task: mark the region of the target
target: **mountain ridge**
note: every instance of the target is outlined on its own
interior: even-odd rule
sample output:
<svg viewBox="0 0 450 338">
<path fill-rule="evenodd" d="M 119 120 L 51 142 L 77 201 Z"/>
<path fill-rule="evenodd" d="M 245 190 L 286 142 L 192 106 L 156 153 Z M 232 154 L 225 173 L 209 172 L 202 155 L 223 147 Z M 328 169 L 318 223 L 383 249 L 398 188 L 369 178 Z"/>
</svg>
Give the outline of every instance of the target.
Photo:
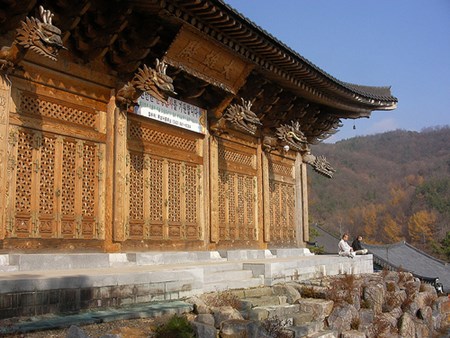
<svg viewBox="0 0 450 338">
<path fill-rule="evenodd" d="M 308 177 L 310 189 L 310 222 L 320 224 L 331 231 L 340 232 L 361 233 L 374 244 L 387 244 L 404 240 L 436 256 L 450 258 L 450 249 L 441 242 L 447 238 L 450 243 L 450 126 L 442 126 L 424 130 L 420 132 L 399 130 L 374 135 L 354 137 L 331 144 L 322 143 L 311 147 L 315 156 L 324 155 L 337 172 L 331 180 L 311 172 Z"/>
</svg>

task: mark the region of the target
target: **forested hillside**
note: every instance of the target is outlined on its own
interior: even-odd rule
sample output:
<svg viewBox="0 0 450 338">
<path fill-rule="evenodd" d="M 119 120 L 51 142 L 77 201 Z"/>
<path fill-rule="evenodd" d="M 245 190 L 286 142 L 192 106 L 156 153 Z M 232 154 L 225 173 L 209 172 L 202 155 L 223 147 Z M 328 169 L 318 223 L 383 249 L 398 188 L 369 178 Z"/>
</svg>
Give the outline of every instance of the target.
<svg viewBox="0 0 450 338">
<path fill-rule="evenodd" d="M 310 222 L 320 224 L 327 229 L 337 233 L 347 231 L 353 235 L 362 234 L 369 243 L 387 244 L 404 240 L 436 256 L 450 260 L 450 127 L 446 126 L 417 132 L 399 130 L 365 137 L 357 137 L 331 144 L 323 143 L 312 147 L 312 152 L 316 155 L 324 155 L 333 167 L 337 170 L 333 179 L 328 179 L 309 171 L 310 194 Z"/>
</svg>

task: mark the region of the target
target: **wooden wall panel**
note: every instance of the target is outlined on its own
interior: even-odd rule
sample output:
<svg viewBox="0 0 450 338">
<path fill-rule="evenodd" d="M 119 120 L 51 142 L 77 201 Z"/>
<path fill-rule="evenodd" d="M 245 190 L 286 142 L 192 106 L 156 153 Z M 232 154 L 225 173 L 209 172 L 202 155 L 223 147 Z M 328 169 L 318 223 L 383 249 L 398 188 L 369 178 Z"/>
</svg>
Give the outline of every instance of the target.
<svg viewBox="0 0 450 338">
<path fill-rule="evenodd" d="M 217 196 L 211 198 L 217 201 L 217 218 L 218 238 L 223 242 L 231 241 L 256 242 L 259 240 L 259 236 L 258 217 L 259 213 L 258 182 L 258 163 L 257 148 L 223 139 L 218 139 L 218 144 L 217 148 L 218 158 L 217 190 L 211 192 Z"/>
<path fill-rule="evenodd" d="M 10 168 L 9 177 L 9 191 L 7 204 L 5 237 L 14 247 L 14 239 L 60 239 L 71 240 L 75 239 L 94 240 L 104 239 L 105 227 L 104 219 L 105 215 L 102 211 L 105 207 L 104 165 L 105 139 L 105 112 L 97 109 L 106 106 L 85 97 L 81 100 L 77 100 L 77 94 L 69 93 L 55 89 L 49 90 L 44 86 L 24 81 L 16 78 L 11 93 L 14 104 L 10 106 L 9 123 L 9 137 L 8 148 Z M 45 242 L 36 245 L 45 247 Z M 81 105 L 76 102 L 82 102 L 87 106 Z M 33 92 L 28 91 L 33 87 Z"/>
<path fill-rule="evenodd" d="M 203 240 L 205 231 L 204 226 L 204 221 L 206 217 L 203 200 L 204 198 L 203 149 L 201 145 L 204 141 L 202 135 L 189 132 L 136 116 L 129 115 L 128 126 L 127 183 L 127 202 L 128 214 L 125 229 L 126 239 L 135 240 L 144 240 L 149 243 L 166 242 L 186 242 Z"/>
<path fill-rule="evenodd" d="M 265 230 L 268 234 L 271 247 L 291 247 L 297 245 L 297 236 L 299 224 L 297 219 L 296 210 L 298 206 L 296 191 L 296 183 L 295 160 L 290 158 L 273 154 L 266 154 L 267 166 L 263 169 L 268 171 L 264 177 L 268 178 L 268 183 L 264 193 L 266 215 L 265 222 Z"/>
</svg>

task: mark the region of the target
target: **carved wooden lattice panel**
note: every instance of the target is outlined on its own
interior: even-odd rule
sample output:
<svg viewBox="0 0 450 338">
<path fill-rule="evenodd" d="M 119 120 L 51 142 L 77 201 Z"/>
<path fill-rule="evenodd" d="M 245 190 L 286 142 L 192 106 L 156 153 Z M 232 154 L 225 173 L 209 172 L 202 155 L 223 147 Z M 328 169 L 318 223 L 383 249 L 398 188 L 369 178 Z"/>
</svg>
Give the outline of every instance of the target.
<svg viewBox="0 0 450 338">
<path fill-rule="evenodd" d="M 97 230 L 96 228 L 98 204 L 98 185 L 97 187 L 98 179 L 98 145 L 89 142 L 82 143 L 81 170 L 79 169 L 82 173 L 81 178 L 82 187 L 81 194 L 81 234 L 83 238 L 91 238 L 95 237 Z"/>
<path fill-rule="evenodd" d="M 256 149 L 250 148 L 228 142 L 220 142 L 218 150 L 219 169 L 218 176 L 218 228 L 220 240 L 258 240 L 257 223 L 257 197 L 256 160 Z"/>
<path fill-rule="evenodd" d="M 130 193 L 130 201 L 141 201 L 141 203 L 130 203 L 129 213 L 130 223 L 129 235 L 132 237 L 136 237 L 140 238 L 143 237 L 144 231 L 144 161 L 144 157 L 140 154 L 130 153 L 130 188 L 129 186 Z"/>
<path fill-rule="evenodd" d="M 256 218 L 255 211 L 256 205 L 255 201 L 256 185 L 256 177 L 237 173 L 230 172 L 223 170 L 219 170 L 219 235 L 221 240 L 257 240 L 256 225 Z"/>
<path fill-rule="evenodd" d="M 32 197 L 34 193 L 33 184 L 33 133 L 27 130 L 19 130 L 16 134 L 17 147 L 16 164 L 16 180 L 15 185 L 16 189 L 15 200 L 15 217 L 13 225 L 10 231 L 11 235 L 22 237 L 27 237 L 31 235 L 32 227 Z"/>
<path fill-rule="evenodd" d="M 37 135 L 36 146 L 41 148 L 40 154 L 39 183 L 39 226 L 38 231 L 41 237 L 52 236 L 56 228 L 56 211 L 57 213 L 55 197 L 55 177 L 56 137 L 50 136 L 52 137 Z"/>
<path fill-rule="evenodd" d="M 75 206 L 76 186 L 76 144 L 75 140 L 65 140 L 62 142 L 63 152 L 62 156 L 64 164 L 62 168 L 62 178 L 64 185 L 61 189 L 61 232 L 64 237 L 74 237 L 76 229 L 75 224 L 76 210 Z"/>
<path fill-rule="evenodd" d="M 202 228 L 200 218 L 200 191 L 202 176 L 202 166 L 142 153 L 130 152 L 129 179 L 129 225 L 128 238 L 133 239 L 173 240 L 200 239 L 202 235 Z"/>
<path fill-rule="evenodd" d="M 296 241 L 295 206 L 295 193 L 294 168 L 293 163 L 280 163 L 272 160 L 269 161 L 269 175 L 270 223 L 270 235 L 271 243 L 275 245 L 284 246 L 295 245 Z"/>
<path fill-rule="evenodd" d="M 45 133 L 25 128 L 12 127 L 11 133 L 15 135 L 11 153 L 14 154 L 16 166 L 13 170 L 14 188 L 10 197 L 14 208 L 10 209 L 10 227 L 8 233 L 8 237 L 55 238 L 97 238 L 100 233 L 97 220 L 99 194 L 98 190 L 99 144 L 92 142 L 78 140 L 50 133 Z"/>
<path fill-rule="evenodd" d="M 64 103 L 52 98 L 37 97 L 36 95 L 29 93 L 22 93 L 20 104 L 20 111 L 33 115 L 48 117 L 87 127 L 95 128 L 97 120 L 97 115 L 90 109 L 77 106 L 71 106 L 64 102 Z"/>
</svg>

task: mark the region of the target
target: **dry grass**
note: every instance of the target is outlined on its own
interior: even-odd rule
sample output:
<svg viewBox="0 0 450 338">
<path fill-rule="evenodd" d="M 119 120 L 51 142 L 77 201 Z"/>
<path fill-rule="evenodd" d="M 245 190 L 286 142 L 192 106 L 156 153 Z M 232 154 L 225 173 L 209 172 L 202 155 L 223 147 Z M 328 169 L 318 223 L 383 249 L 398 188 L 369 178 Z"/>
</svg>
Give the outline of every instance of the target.
<svg viewBox="0 0 450 338">
<path fill-rule="evenodd" d="M 217 307 L 230 306 L 236 309 L 240 309 L 241 303 L 239 297 L 235 295 L 235 294 L 228 290 L 224 291 L 221 291 L 205 297 L 205 302 L 208 306 L 213 307 Z"/>
<path fill-rule="evenodd" d="M 268 336 L 275 338 L 289 338 L 290 336 L 285 330 L 286 325 L 285 325 L 283 321 L 276 316 L 273 316 L 275 317 L 265 319 L 262 323 L 262 327 L 267 331 Z"/>
<path fill-rule="evenodd" d="M 353 304 L 353 299 L 354 293 L 357 288 L 356 277 L 352 274 L 346 274 L 340 278 L 336 278 L 332 281 L 328 290 L 328 299 L 333 300 L 336 305 L 345 302 L 349 304 Z"/>
</svg>

